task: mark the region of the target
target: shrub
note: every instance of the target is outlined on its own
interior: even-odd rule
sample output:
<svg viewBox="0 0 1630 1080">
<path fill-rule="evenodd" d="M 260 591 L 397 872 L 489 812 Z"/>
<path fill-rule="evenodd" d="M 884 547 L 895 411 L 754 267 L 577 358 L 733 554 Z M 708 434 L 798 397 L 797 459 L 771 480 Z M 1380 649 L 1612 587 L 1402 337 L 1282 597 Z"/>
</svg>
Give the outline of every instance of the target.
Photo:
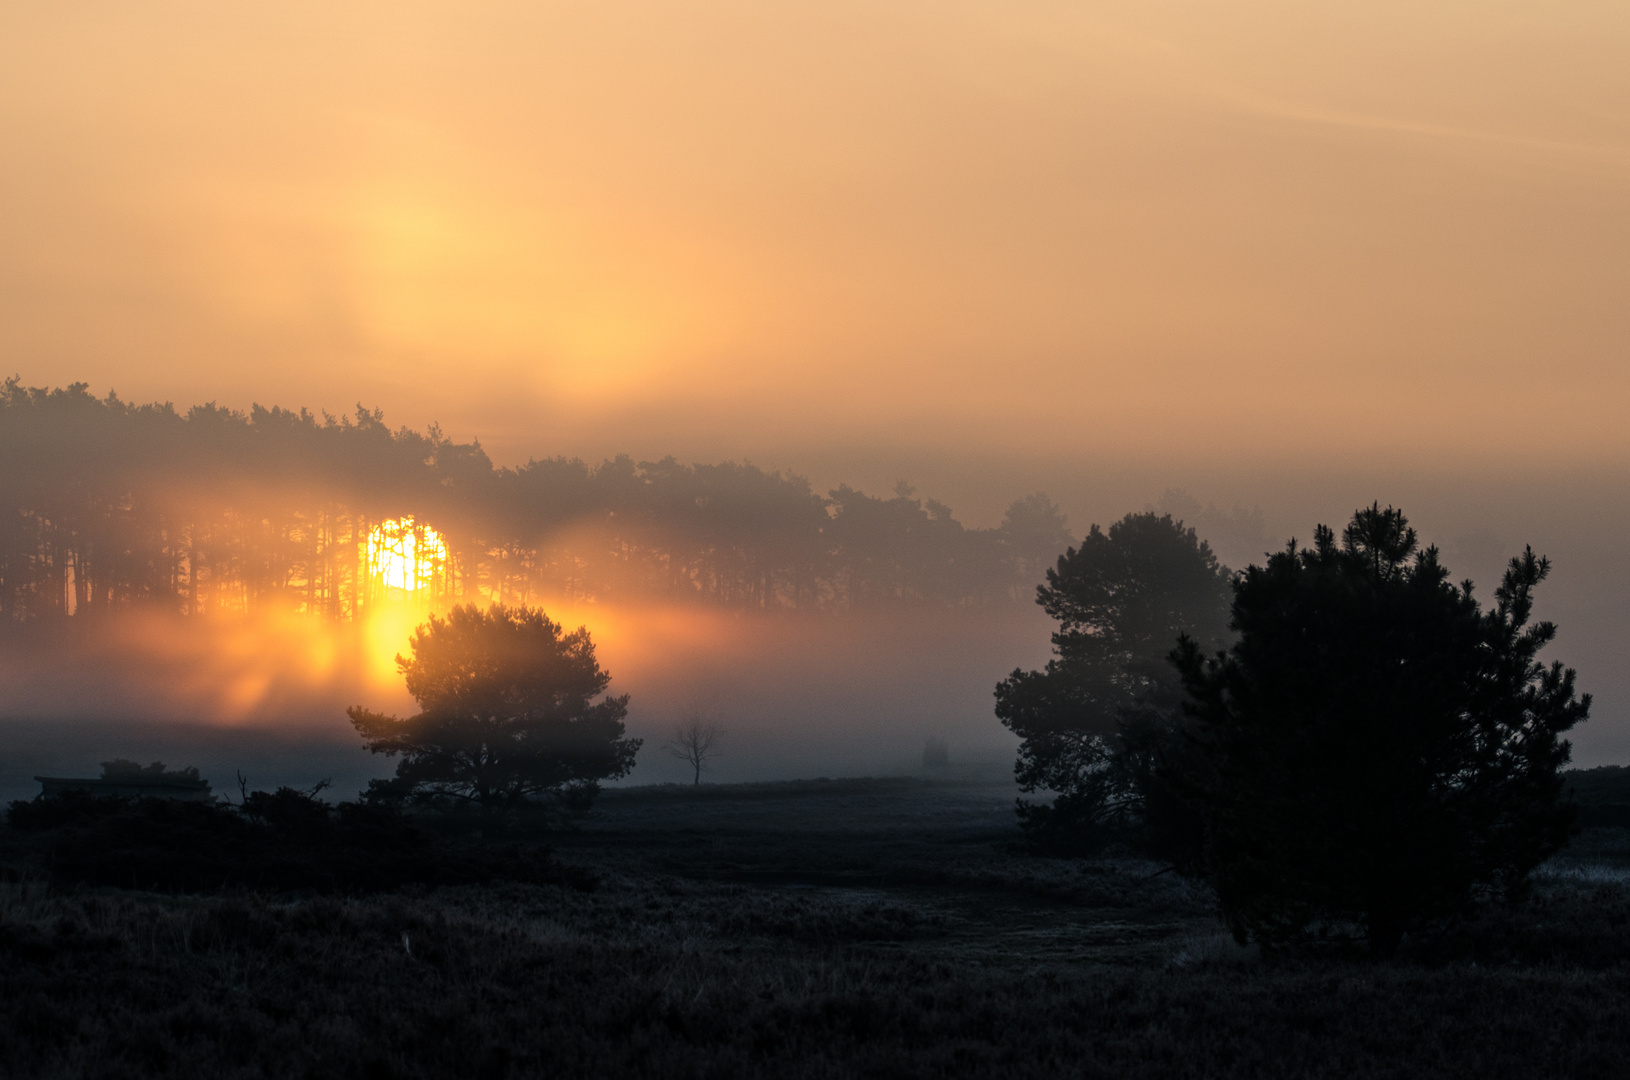
<svg viewBox="0 0 1630 1080">
<path fill-rule="evenodd" d="M 313 890 L 323 892 L 373 892 L 413 884 L 455 884 L 499 879 L 561 883 L 592 889 L 594 879 L 555 865 L 547 848 L 477 842 L 438 843 L 401 812 L 388 806 L 348 803 L 331 806 L 307 793 L 284 787 L 274 792 L 248 792 L 241 806 L 156 799 L 94 799 L 74 793 L 12 805 L 13 824 L 46 840 L 40 856 L 55 885 L 89 885 L 176 892 L 195 892 L 228 889 Z"/>
</svg>

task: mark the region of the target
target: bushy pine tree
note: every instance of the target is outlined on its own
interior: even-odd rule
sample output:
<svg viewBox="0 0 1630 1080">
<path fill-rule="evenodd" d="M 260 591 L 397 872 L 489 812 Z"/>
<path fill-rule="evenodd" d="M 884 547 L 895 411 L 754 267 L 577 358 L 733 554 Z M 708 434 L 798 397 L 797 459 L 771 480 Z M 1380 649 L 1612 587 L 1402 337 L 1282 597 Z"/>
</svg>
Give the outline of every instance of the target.
<svg viewBox="0 0 1630 1080">
<path fill-rule="evenodd" d="M 1184 632 L 1217 648 L 1226 641 L 1230 574 L 1196 533 L 1168 515 L 1130 514 L 1104 531 L 1095 524 L 1079 546 L 1060 557 L 1037 592 L 1037 601 L 1060 625 L 1052 639 L 1055 655 L 1041 671 L 1016 670 L 996 687 L 996 716 L 1022 739 L 1015 773 L 1024 792 L 1053 792 L 1052 804 L 1020 801 L 1020 823 L 1035 840 L 1052 849 L 1081 852 L 1099 846 L 1112 832 L 1111 825 L 1137 819 L 1163 833 L 1193 833 L 1197 830 L 1156 772 L 1174 746 L 1182 689 L 1167 657 Z M 1157 847 L 1182 847 L 1173 836 L 1160 835 Z"/>
<path fill-rule="evenodd" d="M 1590 697 L 1575 695 L 1575 671 L 1537 660 L 1556 632 L 1551 622 L 1530 623 L 1534 591 L 1550 569 L 1531 549 L 1512 559 L 1488 611 L 1474 599 L 1471 582 L 1452 584 L 1435 548 L 1422 549 L 1402 513 L 1376 505 L 1358 512 L 1338 543 L 1332 530 L 1320 525 L 1310 549 L 1292 544 L 1237 580 L 1233 605 L 1236 644 L 1210 659 L 1189 639 L 1176 652 L 1207 771 L 1188 780 L 1207 815 L 1210 859 L 1225 916 L 1238 939 L 1253 938 L 1271 948 L 1351 926 L 1361 930 L 1375 954 L 1391 954 L 1411 929 L 1464 911 L 1482 891 L 1521 892 L 1531 869 L 1566 842 L 1573 811 L 1560 800 L 1569 746 L 1560 736 L 1588 716 Z"/>
<path fill-rule="evenodd" d="M 370 784 L 370 796 L 376 799 L 422 798 L 467 801 L 492 812 L 543 799 L 571 807 L 585 806 L 601 780 L 628 774 L 641 740 L 624 738 L 628 696 L 604 695 L 611 677 L 599 667 L 587 629 L 566 632 L 539 610 L 492 605 L 487 611 L 468 605 L 453 608 L 446 618 L 432 616 L 410 639 L 411 658 L 396 657 L 408 689 L 422 708 L 418 715 L 400 719 L 353 706 L 347 713 L 370 751 L 400 757 L 394 779 Z"/>
</svg>

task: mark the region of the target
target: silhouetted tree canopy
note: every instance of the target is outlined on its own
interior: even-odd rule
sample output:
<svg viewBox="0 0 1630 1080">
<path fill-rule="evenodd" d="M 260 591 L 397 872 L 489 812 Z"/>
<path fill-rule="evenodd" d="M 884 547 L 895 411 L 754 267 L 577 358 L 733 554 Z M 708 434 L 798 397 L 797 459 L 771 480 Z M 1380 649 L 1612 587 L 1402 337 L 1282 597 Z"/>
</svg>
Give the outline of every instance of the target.
<svg viewBox="0 0 1630 1080">
<path fill-rule="evenodd" d="M 1349 923 L 1361 927 L 1376 954 L 1392 953 L 1405 932 L 1464 910 L 1482 888 L 1519 892 L 1533 867 L 1566 842 L 1573 810 L 1559 801 L 1570 746 L 1559 736 L 1588 716 L 1590 696 L 1576 697 L 1574 671 L 1536 659 L 1556 633 L 1551 622 L 1530 623 L 1534 591 L 1550 568 L 1529 549 L 1511 561 L 1490 610 L 1480 608 L 1469 581 L 1452 585 L 1434 547 L 1423 550 L 1401 512 L 1375 506 L 1358 512 L 1338 543 L 1331 529 L 1319 526 L 1310 549 L 1291 545 L 1238 579 L 1232 609 L 1238 641 L 1208 661 L 1198 643 L 1187 639 L 1174 655 L 1191 701 L 1198 742 L 1211 768 L 1193 781 L 1208 816 L 1211 861 L 1225 916 L 1237 937 L 1276 947 Z"/>
<path fill-rule="evenodd" d="M 1167 515 L 1130 514 L 1104 531 L 1094 524 L 1081 545 L 1063 554 L 1037 591 L 1037 601 L 1060 625 L 1052 639 L 1055 656 L 1042 671 L 1016 670 L 996 688 L 996 715 L 1022 739 L 1015 773 L 1023 790 L 1056 793 L 1051 806 L 1020 801 L 1020 820 L 1031 834 L 1055 846 L 1090 848 L 1105 839 L 1103 825 L 1112 818 L 1146 810 L 1151 791 L 1157 784 L 1151 760 L 1164 750 L 1179 712 L 1181 689 L 1167 657 L 1183 633 L 1220 647 L 1227 635 L 1229 574 L 1195 532 Z"/>
<path fill-rule="evenodd" d="M 102 779 L 118 779 L 126 777 L 134 777 L 161 780 L 177 780 L 199 782 L 202 780 L 197 766 L 189 766 L 177 769 L 170 769 L 162 762 L 155 761 L 146 766 L 127 759 L 118 758 L 108 761 L 101 762 Z"/>
<path fill-rule="evenodd" d="M 453 799 L 476 803 L 487 810 L 509 809 L 545 796 L 573 807 L 585 806 L 602 779 L 623 777 L 632 768 L 640 740 L 623 737 L 628 697 L 604 695 L 611 677 L 599 667 L 587 629 L 565 632 L 539 610 L 494 605 L 484 611 L 470 605 L 454 607 L 446 618 L 432 616 L 410 639 L 411 658 L 397 657 L 397 663 L 422 712 L 402 720 L 353 706 L 347 713 L 370 751 L 400 758 L 394 779 L 370 783 L 370 797 L 386 800 L 405 798 Z"/>
<path fill-rule="evenodd" d="M 604 600 L 636 598 L 765 609 L 807 609 L 908 603 L 962 605 L 1016 600 L 1070 540 L 1062 513 L 1042 495 L 1019 499 L 996 529 L 965 529 L 943 504 L 917 499 L 906 485 L 882 499 L 843 486 L 823 497 L 803 478 L 739 463 L 638 462 L 624 455 L 594 466 L 567 457 L 533 460 L 516 468 L 495 468 L 478 443 L 455 443 L 434 426 L 424 433 L 387 427 L 377 409 L 340 417 L 256 406 L 244 414 L 209 404 L 179 412 L 170 404 L 137 405 L 91 395 L 83 383 L 60 389 L 26 388 L 14 377 L 0 390 L 0 618 L 23 619 L 140 604 L 186 614 L 276 607 L 351 619 L 376 599 L 364 557 L 369 529 L 383 520 L 411 516 L 436 528 L 449 547 L 442 600 L 474 599 L 524 605 L 547 597 Z"/>
<path fill-rule="evenodd" d="M 81 790 L 10 803 L 7 825 L 23 834 L 33 834 L 31 869 L 61 888 L 97 886 L 163 891 L 219 893 L 225 889 L 290 890 L 353 893 L 398 889 L 408 884 L 447 885 L 482 883 L 500 879 L 594 888 L 593 876 L 554 864 L 546 849 L 439 842 L 392 806 L 346 801 L 332 806 L 315 797 L 323 785 L 306 792 L 280 786 L 275 792 L 249 791 L 245 781 L 241 804 L 98 796 Z"/>
</svg>

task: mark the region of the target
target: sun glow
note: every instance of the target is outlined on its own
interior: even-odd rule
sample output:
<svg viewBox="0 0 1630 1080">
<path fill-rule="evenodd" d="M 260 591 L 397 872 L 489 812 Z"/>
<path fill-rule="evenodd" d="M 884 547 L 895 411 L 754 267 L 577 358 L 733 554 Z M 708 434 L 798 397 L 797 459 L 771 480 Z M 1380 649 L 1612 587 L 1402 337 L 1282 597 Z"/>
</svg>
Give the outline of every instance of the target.
<svg viewBox="0 0 1630 1080">
<path fill-rule="evenodd" d="M 412 592 L 433 587 L 442 581 L 446 574 L 448 558 L 445 544 L 436 530 L 408 516 L 382 521 L 370 531 L 368 539 L 368 563 L 371 574 L 387 588 Z"/>
</svg>

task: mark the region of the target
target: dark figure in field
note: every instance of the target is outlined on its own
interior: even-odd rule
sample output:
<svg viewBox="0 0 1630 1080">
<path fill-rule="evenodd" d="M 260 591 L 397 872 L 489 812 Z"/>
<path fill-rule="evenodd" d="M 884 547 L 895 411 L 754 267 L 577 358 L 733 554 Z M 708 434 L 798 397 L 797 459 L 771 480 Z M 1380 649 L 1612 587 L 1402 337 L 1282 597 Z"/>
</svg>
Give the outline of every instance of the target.
<svg viewBox="0 0 1630 1080">
<path fill-rule="evenodd" d="M 1225 916 L 1239 940 L 1252 938 L 1271 948 L 1348 925 L 1361 928 L 1374 954 L 1391 954 L 1407 931 L 1464 911 L 1482 889 L 1519 893 L 1532 869 L 1566 842 L 1574 810 L 1560 801 L 1569 745 L 1560 735 L 1588 717 L 1590 696 L 1576 697 L 1574 670 L 1540 664 L 1536 654 L 1556 636 L 1550 622 L 1530 623 L 1534 590 L 1550 567 L 1530 550 L 1511 560 L 1490 610 L 1480 608 L 1469 581 L 1453 586 L 1435 548 L 1421 549 L 1401 512 L 1376 506 L 1358 512 L 1338 543 L 1332 529 L 1319 525 L 1311 548 L 1291 545 L 1238 579 L 1233 606 L 1237 643 L 1208 660 L 1199 643 L 1186 639 L 1174 656 L 1183 677 L 1206 770 L 1189 776 L 1189 789 L 1206 810 L 1211 865 Z"/>
<path fill-rule="evenodd" d="M 494 605 L 484 612 L 472 605 L 454 607 L 445 619 L 433 616 L 411 638 L 412 659 L 395 658 L 422 712 L 404 720 L 354 707 L 347 712 L 371 752 L 402 756 L 393 780 L 371 782 L 370 797 L 389 801 L 409 798 L 473 802 L 489 813 L 544 799 L 569 811 L 584 808 L 598 790 L 598 780 L 624 776 L 632 767 L 641 740 L 623 737 L 628 696 L 603 696 L 611 677 L 598 666 L 590 636 L 584 627 L 567 634 L 539 610 Z"/>
</svg>

